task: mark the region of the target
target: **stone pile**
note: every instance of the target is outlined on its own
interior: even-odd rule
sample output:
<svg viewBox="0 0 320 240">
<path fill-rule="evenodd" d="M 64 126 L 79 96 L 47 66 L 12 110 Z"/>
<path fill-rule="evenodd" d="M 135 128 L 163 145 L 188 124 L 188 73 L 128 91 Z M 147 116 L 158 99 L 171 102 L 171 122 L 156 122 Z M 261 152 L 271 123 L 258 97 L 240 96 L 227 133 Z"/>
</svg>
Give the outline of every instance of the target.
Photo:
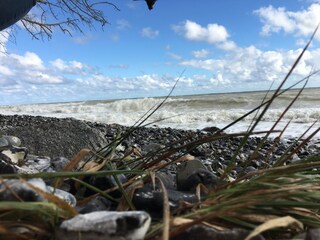
<svg viewBox="0 0 320 240">
<path fill-rule="evenodd" d="M 78 205 L 75 198 L 92 196 L 95 192 L 90 189 L 83 188 L 76 190 L 73 182 L 66 180 L 60 189 L 53 188 L 53 182 L 47 179 L 30 179 L 25 185 L 19 180 L 0 180 L 0 201 L 46 201 L 30 185 L 57 196 L 72 206 L 78 211 L 79 215 L 71 219 L 61 222 L 55 232 L 57 239 L 77 239 L 77 234 L 81 232 L 82 239 L 143 239 L 150 225 L 151 219 L 157 219 L 162 217 L 163 202 L 163 193 L 157 180 L 155 185 L 150 182 L 135 190 L 132 199 L 137 211 L 125 212 L 117 212 L 117 204 L 112 200 L 121 198 L 121 193 L 117 191 L 111 192 L 111 199 L 100 196 L 96 196 L 84 205 Z M 83 148 L 89 148 L 96 151 L 113 140 L 119 130 L 123 132 L 128 128 L 118 125 L 107 125 L 75 120 L 25 116 L 0 116 L 0 129 L 4 135 L 0 139 L 0 174 L 19 173 L 59 172 L 69 163 L 69 159 Z M 170 207 L 172 212 L 180 210 L 181 201 L 195 203 L 205 197 L 204 193 L 196 195 L 196 188 L 200 183 L 211 189 L 216 187 L 218 183 L 218 177 L 228 164 L 234 152 L 240 144 L 242 138 L 221 139 L 186 149 L 190 154 L 188 160 L 181 163 L 173 164 L 157 172 L 156 176 L 160 179 L 167 189 Z M 133 150 L 129 156 L 134 159 L 139 155 L 165 148 L 166 146 L 177 147 L 204 137 L 209 137 L 213 133 L 204 131 L 190 131 L 167 128 L 140 128 L 129 136 L 118 147 L 114 157 L 120 159 L 127 155 L 129 149 Z M 268 140 L 248 167 L 242 164 L 251 155 L 261 139 L 257 137 L 251 137 L 243 148 L 242 153 L 236 158 L 236 167 L 231 173 L 231 177 L 235 178 L 239 175 L 271 165 L 277 156 L 282 154 L 295 139 L 280 140 L 272 157 L 268 157 L 268 152 L 274 141 Z M 248 234 L 247 230 L 237 229 L 227 232 L 218 232 L 210 228 L 201 225 L 197 225 L 174 239 L 197 239 L 199 234 L 205 239 L 238 239 L 237 237 Z M 108 189 L 117 185 L 114 177 L 107 175 L 98 177 L 94 176 L 86 177 L 84 181 L 100 189 Z M 307 155 L 320 153 L 320 140 L 315 140 L 312 144 L 308 145 L 294 156 L 290 161 L 298 161 Z M 127 176 L 119 173 L 118 178 L 121 183 L 127 182 Z M 263 239 L 262 235 L 254 239 Z"/>
</svg>

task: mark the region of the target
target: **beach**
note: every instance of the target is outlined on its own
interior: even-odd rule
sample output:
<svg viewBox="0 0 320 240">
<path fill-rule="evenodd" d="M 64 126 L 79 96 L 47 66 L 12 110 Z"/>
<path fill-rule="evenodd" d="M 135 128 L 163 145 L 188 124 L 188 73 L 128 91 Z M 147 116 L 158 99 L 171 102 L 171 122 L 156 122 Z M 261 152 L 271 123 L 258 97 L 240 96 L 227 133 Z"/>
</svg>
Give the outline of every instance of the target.
<svg viewBox="0 0 320 240">
<path fill-rule="evenodd" d="M 245 175 L 253 183 L 250 178 L 261 170 L 276 169 L 272 166 L 283 156 L 289 157 L 281 163 L 284 167 L 299 163 L 313 156 L 320 156 L 320 142 L 318 134 L 308 143 L 301 145 L 304 139 L 298 139 L 301 133 L 318 118 L 317 97 L 305 96 L 303 102 L 293 107 L 282 124 L 289 120 L 293 122 L 288 132 L 279 139 L 275 138 L 279 133 L 272 135 L 257 149 L 264 135 L 256 134 L 251 136 L 242 144 L 247 128 L 253 118 L 250 118 L 231 128 L 216 134 L 223 127 L 251 109 L 256 105 L 255 99 L 266 94 L 257 92 L 248 94 L 201 95 L 169 98 L 164 107 L 157 110 L 154 116 L 133 131 L 130 127 L 158 103 L 162 100 L 158 98 L 133 99 L 110 101 L 97 101 L 7 106 L 1 107 L 0 128 L 3 135 L 2 144 L 13 136 L 19 139 L 17 147 L 8 144 L 6 150 L 12 153 L 19 151 L 25 153 L 25 160 L 12 164 L 6 156 L 2 155 L 0 170 L 1 174 L 16 173 L 30 173 L 38 177 L 28 180 L 28 184 L 43 186 L 43 191 L 51 191 L 54 185 L 54 181 L 46 178 L 65 173 L 63 169 L 85 152 L 91 152 L 94 158 L 112 161 L 112 165 L 104 162 L 100 169 L 92 160 L 94 170 L 84 179 L 86 186 L 93 186 L 95 190 L 90 187 L 78 188 L 74 178 L 65 180 L 55 194 L 74 207 L 79 216 L 63 222 L 60 226 L 56 226 L 56 236 L 60 237 L 70 233 L 69 239 L 76 239 L 73 230 L 68 230 L 68 226 L 79 226 L 86 230 L 87 224 L 80 217 L 89 218 L 93 225 L 107 212 L 106 221 L 111 221 L 115 214 L 119 219 L 113 220 L 117 223 L 134 218 L 139 224 L 135 228 L 147 229 L 146 221 L 162 219 L 163 201 L 164 196 L 158 181 L 154 187 L 148 179 L 132 192 L 132 201 L 137 212 L 119 212 L 117 203 L 122 194 L 117 190 L 111 191 L 111 199 L 97 195 L 96 189 L 107 190 L 119 186 L 109 174 L 111 166 L 115 166 L 121 171 L 116 177 L 125 185 L 134 171 L 155 171 L 155 176 L 160 179 L 167 192 L 168 203 L 173 214 L 180 213 L 182 202 L 197 205 L 200 196 L 195 191 L 201 183 L 205 189 L 213 190 L 224 186 L 220 179 L 229 166 L 233 166 L 227 174 L 228 181 L 233 181 Z M 262 125 L 255 131 L 268 131 L 292 96 L 288 96 L 274 106 L 262 121 Z M 12 180 L 18 187 L 19 197 L 26 201 L 46 201 L 35 193 L 33 189 L 27 188 L 17 180 Z M 200 229 L 203 234 L 221 235 L 230 239 L 237 239 L 250 233 L 245 229 L 220 232 L 210 229 Z M 15 200 L 10 190 L 1 195 L 2 201 Z M 199 236 L 198 232 L 191 228 L 184 233 L 194 239 Z M 126 136 L 113 150 L 112 143 L 118 136 Z M 84 174 L 79 163 L 73 172 L 65 174 Z M 157 122 L 174 114 L 178 115 L 179 121 L 172 118 Z M 83 198 L 92 199 L 83 205 L 78 203 Z M 286 151 L 292 147 L 296 148 L 292 154 L 287 155 Z M 205 191 L 200 197 L 204 202 L 207 195 Z M 272 194 L 266 194 L 270 201 L 273 201 Z M 0 187 L 4 188 L 8 182 L 4 182 Z M 80 162 L 92 159 L 84 158 Z M 260 234 L 258 239 L 265 239 Z M 193 227 L 200 228 L 201 224 Z"/>
</svg>

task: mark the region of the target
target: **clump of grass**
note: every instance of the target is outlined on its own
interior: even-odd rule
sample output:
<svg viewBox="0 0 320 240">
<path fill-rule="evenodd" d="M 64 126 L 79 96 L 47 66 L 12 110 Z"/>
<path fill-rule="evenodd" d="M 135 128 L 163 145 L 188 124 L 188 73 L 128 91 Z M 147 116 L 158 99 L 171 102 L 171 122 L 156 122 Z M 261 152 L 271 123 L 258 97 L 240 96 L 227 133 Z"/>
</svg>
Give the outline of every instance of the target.
<svg viewBox="0 0 320 240">
<path fill-rule="evenodd" d="M 1 179 L 18 178 L 55 178 L 54 186 L 59 188 L 65 179 L 73 180 L 77 189 L 83 186 L 92 190 L 97 193 L 85 198 L 78 199 L 79 204 L 84 204 L 97 195 L 102 195 L 117 204 L 119 210 L 135 209 L 131 200 L 135 189 L 143 186 L 146 181 L 155 180 L 155 172 L 172 164 L 182 161 L 187 153 L 202 144 L 224 139 L 241 136 L 242 140 L 239 146 L 235 151 L 227 167 L 221 175 L 221 184 L 215 189 L 206 189 L 200 186 L 196 189 L 198 193 L 203 190 L 209 193 L 204 201 L 193 204 L 182 204 L 183 208 L 170 213 L 167 192 L 160 180 L 160 184 L 163 194 L 164 216 L 163 221 L 154 222 L 146 238 L 153 239 L 160 237 L 167 239 L 178 235 L 190 227 L 199 224 L 204 224 L 220 231 L 235 228 L 245 228 L 253 231 L 247 239 L 261 233 L 270 238 L 289 238 L 308 229 L 320 227 L 320 217 L 319 213 L 320 205 L 320 156 L 314 156 L 306 158 L 294 164 L 285 165 L 288 159 L 308 142 L 320 129 L 320 127 L 310 134 L 304 133 L 301 137 L 302 143 L 295 142 L 270 168 L 262 169 L 242 175 L 237 179 L 230 181 L 228 176 L 235 166 L 235 160 L 252 134 L 266 134 L 252 155 L 244 164 L 249 164 L 271 133 L 279 132 L 279 139 L 285 130 L 276 130 L 277 124 L 292 105 L 298 98 L 310 77 L 320 71 L 311 72 L 307 77 L 287 88 L 282 90 L 284 84 L 290 76 L 299 62 L 314 36 L 316 30 L 286 76 L 270 99 L 265 98 L 261 104 L 214 134 L 193 141 L 193 134 L 185 138 L 143 156 L 135 148 L 120 159 L 115 159 L 115 152 L 118 146 L 135 131 L 143 126 L 147 126 L 151 123 L 146 123 L 150 116 L 163 105 L 174 89 L 159 105 L 155 106 L 125 132 L 119 132 L 115 138 L 106 146 L 96 151 L 85 149 L 79 152 L 70 162 L 62 172 L 29 174 L 0 174 Z M 0 202 L 0 236 L 17 239 L 48 239 L 54 228 L 61 220 L 69 218 L 77 214 L 75 209 L 58 200 L 52 195 L 35 188 L 37 193 L 45 198 L 48 202 L 18 202 Z M 284 111 L 271 129 L 261 132 L 256 132 L 255 128 L 273 103 L 278 97 L 301 82 L 305 83 L 301 90 Z M 230 134 L 222 133 L 229 128 L 257 110 L 261 110 L 248 132 Z M 102 176 L 112 175 L 117 185 L 111 189 L 98 189 L 84 181 L 85 176 Z M 111 197 L 109 193 L 118 189 L 123 197 L 120 198 Z M 116 175 L 125 174 L 128 178 L 127 182 L 121 183 Z M 269 154 L 273 154 L 275 145 L 269 149 Z M 136 157 L 130 158 L 133 153 Z"/>
<path fill-rule="evenodd" d="M 285 165 L 286 161 L 291 158 L 293 154 L 297 152 L 320 131 L 320 128 L 318 128 L 308 136 L 296 147 L 296 143 L 305 136 L 306 132 L 268 169 L 264 169 L 249 173 L 239 178 L 234 181 L 223 184 L 211 192 L 203 202 L 189 206 L 189 212 L 183 215 L 177 216 L 173 216 L 170 228 L 170 237 L 177 236 L 190 227 L 199 224 L 205 224 L 210 226 L 218 231 L 242 227 L 253 231 L 246 239 L 249 239 L 263 232 L 268 238 L 275 239 L 288 239 L 308 229 L 320 227 L 320 217 L 319 213 L 320 201 L 320 197 L 319 193 L 320 187 L 319 178 L 320 156 L 314 156 L 306 158 L 295 164 Z M 263 106 L 264 107 L 260 114 L 257 114 L 257 118 L 243 138 L 239 146 L 221 177 L 223 181 L 235 166 L 235 160 L 238 155 L 259 122 L 279 95 L 283 93 L 281 89 L 299 62 L 314 36 L 318 28 L 318 26 L 310 40 L 301 53 L 285 78 L 269 100 L 265 101 L 259 106 L 216 133 L 218 134 Z M 253 153 L 257 153 L 259 149 L 274 130 L 278 123 L 292 105 L 298 98 L 305 86 L 310 76 L 315 73 L 312 73 L 306 78 L 302 80 L 306 82 L 297 95 L 283 112 L 277 121 L 267 133 Z M 162 223 L 155 225 L 151 229 L 147 238 L 152 239 L 158 235 L 163 226 Z M 250 156 L 244 164 L 249 164 L 254 159 Z M 214 140 L 219 137 L 215 135 L 206 139 Z M 230 137 L 230 133 L 221 137 Z M 178 223 L 174 220 L 178 218 Z"/>
</svg>

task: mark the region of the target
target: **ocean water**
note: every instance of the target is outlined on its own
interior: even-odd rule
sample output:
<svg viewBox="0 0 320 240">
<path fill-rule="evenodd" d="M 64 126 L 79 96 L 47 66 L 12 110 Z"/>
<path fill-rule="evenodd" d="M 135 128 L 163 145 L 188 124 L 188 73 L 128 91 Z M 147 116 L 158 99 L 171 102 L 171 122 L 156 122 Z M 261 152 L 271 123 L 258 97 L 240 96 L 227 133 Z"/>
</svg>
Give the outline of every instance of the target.
<svg viewBox="0 0 320 240">
<path fill-rule="evenodd" d="M 233 93 L 201 95 L 170 97 L 161 108 L 156 111 L 146 122 L 149 126 L 168 127 L 183 129 L 200 129 L 215 126 L 221 128 L 235 120 L 260 104 L 266 95 L 266 92 L 247 92 L 245 93 Z M 37 116 L 46 116 L 62 118 L 67 117 L 71 117 L 82 120 L 92 121 L 110 124 L 115 123 L 128 126 L 132 125 L 151 109 L 160 104 L 163 98 L 142 98 L 140 99 L 133 99 L 94 101 L 71 102 L 65 103 L 36 104 L 8 106 L 0 106 L 0 113 L 5 115 L 22 114 Z M 305 90 L 281 121 L 276 129 L 281 129 L 290 121 L 290 125 L 284 133 L 283 137 L 296 137 L 301 135 L 311 124 L 320 119 L 320 88 L 310 88 Z M 279 117 L 285 108 L 296 95 L 299 90 L 290 90 L 276 99 L 255 130 L 259 131 L 268 130 Z M 252 114 L 227 130 L 227 132 L 235 132 L 246 131 L 256 114 Z M 319 127 L 320 123 L 316 123 L 311 131 Z M 315 138 L 320 138 L 320 133 L 318 133 Z M 270 92 L 267 97 L 272 95 Z"/>
</svg>

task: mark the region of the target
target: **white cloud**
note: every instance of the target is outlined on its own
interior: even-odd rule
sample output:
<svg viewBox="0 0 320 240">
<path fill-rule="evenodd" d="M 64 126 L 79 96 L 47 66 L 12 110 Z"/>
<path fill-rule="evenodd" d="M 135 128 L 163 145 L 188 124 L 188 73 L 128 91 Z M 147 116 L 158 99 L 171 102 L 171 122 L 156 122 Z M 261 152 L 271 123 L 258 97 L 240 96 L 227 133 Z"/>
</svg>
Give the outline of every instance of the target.
<svg viewBox="0 0 320 240">
<path fill-rule="evenodd" d="M 13 61 L 14 59 L 15 64 L 20 66 L 24 68 L 35 69 L 40 70 L 44 69 L 43 62 L 38 55 L 32 52 L 26 52 L 24 55 L 10 54 L 10 57 Z"/>
<path fill-rule="evenodd" d="M 221 25 L 219 25 L 215 23 L 211 23 L 204 27 L 197 23 L 189 20 L 186 20 L 185 22 L 179 25 L 172 26 L 174 31 L 184 34 L 182 35 L 189 40 L 196 41 L 205 41 L 212 44 L 213 43 L 218 43 L 226 41 L 228 39 L 229 35 L 225 27 Z"/>
<path fill-rule="evenodd" d="M 226 51 L 235 50 L 237 46 L 233 41 L 229 40 L 229 34 L 227 30 L 224 26 L 214 23 L 209 23 L 205 27 L 195 22 L 188 20 L 178 25 L 175 25 L 171 28 L 176 32 L 182 34 L 185 38 L 191 41 L 201 41 L 208 42 L 209 44 L 213 44 L 218 48 Z"/>
<path fill-rule="evenodd" d="M 228 79 L 225 79 L 223 75 L 224 74 L 222 74 L 218 72 L 215 76 L 209 79 L 210 83 L 217 86 L 220 85 L 225 85 L 233 83 Z"/>
<path fill-rule="evenodd" d="M 253 46 L 245 48 L 238 48 L 234 51 L 226 55 L 219 59 L 207 59 L 203 60 L 197 59 L 184 60 L 180 62 L 180 65 L 200 69 L 211 71 L 215 76 L 212 81 L 213 82 L 225 83 L 231 81 L 236 82 L 243 81 L 245 82 L 282 80 L 283 78 L 288 72 L 294 62 L 302 50 L 301 49 L 286 51 L 263 51 Z M 314 65 L 315 70 L 320 68 L 320 49 L 316 49 L 314 50 L 308 50 L 294 71 L 294 75 L 300 78 L 307 76 Z"/>
<path fill-rule="evenodd" d="M 119 19 L 118 21 L 117 19 L 116 25 L 117 23 L 117 28 L 120 30 L 124 30 L 130 27 L 132 25 L 129 23 L 130 22 L 124 19 Z"/>
<path fill-rule="evenodd" d="M 282 31 L 289 34 L 293 34 L 297 36 L 310 36 L 314 31 L 316 26 L 320 21 L 320 3 L 318 2 L 313 3 L 306 9 L 294 12 L 292 11 L 287 11 L 284 7 L 276 8 L 272 6 L 264 7 L 253 12 L 258 15 L 263 23 L 261 34 L 264 35 L 268 35 L 274 32 L 278 33 L 278 32 Z M 317 34 L 316 38 L 320 41 L 320 34 Z"/>
<path fill-rule="evenodd" d="M 232 41 L 225 41 L 225 42 L 217 44 L 217 48 L 227 51 L 235 50 L 237 48 L 236 44 Z"/>
<path fill-rule="evenodd" d="M 10 76 L 14 75 L 12 71 L 11 71 L 9 67 L 5 66 L 1 66 L 0 64 L 0 77 L 1 75 L 6 76 Z"/>
<path fill-rule="evenodd" d="M 6 92 L 21 91 L 26 85 L 31 84 L 41 85 L 50 84 L 60 84 L 70 81 L 62 75 L 62 69 L 59 69 L 55 72 L 53 68 L 45 66 L 45 65 L 41 58 L 36 54 L 32 52 L 27 52 L 23 55 L 15 54 L 4 54 L 0 55 L 0 77 L 2 80 L 2 84 L 6 84 L 7 88 L 0 91 L 1 92 L 5 91 Z M 69 65 L 76 69 L 79 75 L 79 63 L 74 61 Z"/>
<path fill-rule="evenodd" d="M 270 6 L 258 9 L 254 12 L 260 16 L 265 25 L 263 27 L 261 34 L 264 35 L 269 35 L 271 31 L 272 32 L 278 32 L 283 29 L 285 32 L 289 32 L 289 33 L 293 32 L 293 31 L 295 27 L 295 21 L 291 19 L 290 18 L 287 13 L 286 14 L 285 8 L 280 8 L 276 9 L 272 6 L 270 4 Z"/>
<path fill-rule="evenodd" d="M 71 61 L 67 62 L 62 60 L 62 59 L 59 58 L 55 60 L 50 62 L 50 63 L 53 68 L 53 70 L 58 71 L 62 73 L 78 75 L 85 75 L 87 70 L 89 69 L 89 66 L 78 61 Z"/>
<path fill-rule="evenodd" d="M 130 67 L 126 64 L 115 64 L 107 66 L 110 68 L 117 69 L 127 69 Z"/>
<path fill-rule="evenodd" d="M 94 37 L 90 34 L 85 34 L 87 35 L 77 36 L 79 37 L 74 36 L 72 39 L 72 41 L 76 43 L 77 44 L 82 45 L 86 44 L 91 41 Z"/>
<path fill-rule="evenodd" d="M 192 51 L 192 55 L 196 58 L 206 58 L 210 53 L 209 51 L 205 49 L 200 49 L 202 50 L 198 50 Z"/>
<path fill-rule="evenodd" d="M 176 60 L 180 60 L 183 58 L 181 56 L 176 54 L 172 52 L 167 52 L 167 55 L 171 58 Z"/>
<path fill-rule="evenodd" d="M 153 30 L 153 29 L 149 27 L 146 27 L 141 30 L 141 35 L 144 37 L 150 38 L 152 39 L 158 37 L 160 32 L 158 31 L 160 30 Z"/>
</svg>

